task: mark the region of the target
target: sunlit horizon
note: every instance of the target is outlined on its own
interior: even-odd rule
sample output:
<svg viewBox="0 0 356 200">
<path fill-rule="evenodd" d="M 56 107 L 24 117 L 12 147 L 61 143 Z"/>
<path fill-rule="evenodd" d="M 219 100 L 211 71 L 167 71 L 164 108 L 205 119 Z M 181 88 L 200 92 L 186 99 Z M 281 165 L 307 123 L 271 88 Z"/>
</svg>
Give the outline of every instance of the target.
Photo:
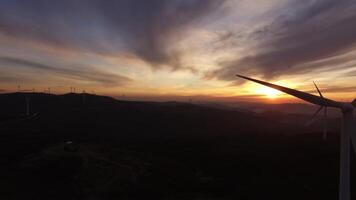
<svg viewBox="0 0 356 200">
<path fill-rule="evenodd" d="M 146 9 L 137 2 L 133 1 L 103 4 L 99 1 L 87 2 L 85 7 L 67 2 L 58 2 L 58 6 L 37 2 L 20 4 L 15 1 L 2 2 L 0 9 L 2 16 L 0 23 L 0 93 L 17 92 L 19 85 L 23 91 L 34 89 L 38 92 L 43 92 L 49 88 L 53 94 L 62 94 L 70 92 L 71 87 L 77 88 L 77 92 L 84 91 L 117 98 L 124 96 L 135 100 L 180 101 L 191 98 L 203 101 L 244 101 L 274 103 L 285 103 L 298 101 L 282 93 L 243 81 L 235 77 L 237 73 L 311 93 L 317 94 L 313 82 L 317 83 L 326 97 L 340 101 L 352 101 L 356 96 L 356 36 L 356 30 L 351 22 L 356 16 L 353 10 L 356 5 L 350 2 L 341 2 L 339 6 L 326 5 L 321 1 L 313 1 L 300 4 L 290 0 L 254 1 L 211 0 L 198 1 L 195 5 L 186 0 L 179 3 L 168 1 L 162 5 L 156 4 Z M 132 15 L 127 10 L 136 11 L 137 15 Z M 179 18 L 175 16 L 188 16 Z"/>
</svg>

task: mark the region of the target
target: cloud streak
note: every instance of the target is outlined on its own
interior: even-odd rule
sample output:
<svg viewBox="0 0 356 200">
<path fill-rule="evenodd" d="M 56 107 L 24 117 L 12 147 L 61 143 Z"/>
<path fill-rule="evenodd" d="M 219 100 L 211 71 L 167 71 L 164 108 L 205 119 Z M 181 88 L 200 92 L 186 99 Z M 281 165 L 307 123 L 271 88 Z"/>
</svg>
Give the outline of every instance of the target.
<svg viewBox="0 0 356 200">
<path fill-rule="evenodd" d="M 133 80 L 128 77 L 124 76 L 105 72 L 92 69 L 89 67 L 82 68 L 76 67 L 71 68 L 73 69 L 61 68 L 52 66 L 32 61 L 18 58 L 8 57 L 0 57 L 0 63 L 14 65 L 44 71 L 56 74 L 59 76 L 77 80 L 87 81 L 101 84 L 105 86 L 115 86 L 126 85 Z"/>
</svg>

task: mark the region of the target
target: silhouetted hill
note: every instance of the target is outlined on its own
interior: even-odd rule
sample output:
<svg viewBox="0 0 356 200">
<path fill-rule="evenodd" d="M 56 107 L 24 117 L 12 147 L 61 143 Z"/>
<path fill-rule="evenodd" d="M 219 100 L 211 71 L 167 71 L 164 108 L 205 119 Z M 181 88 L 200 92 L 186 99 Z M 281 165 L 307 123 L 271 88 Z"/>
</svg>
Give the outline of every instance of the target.
<svg viewBox="0 0 356 200">
<path fill-rule="evenodd" d="M 199 104 L 211 107 L 228 110 L 233 110 L 245 112 L 249 112 L 260 113 L 262 114 L 266 112 L 279 112 L 285 114 L 309 115 L 313 115 L 318 108 L 318 106 L 306 103 L 264 103 L 254 102 L 239 101 L 235 102 L 221 102 L 217 103 L 207 102 L 201 102 L 197 104 Z M 342 117 L 338 109 L 328 108 L 328 116 L 331 118 L 337 118 Z"/>
<path fill-rule="evenodd" d="M 336 199 L 338 184 L 338 132 L 330 132 L 327 141 L 322 141 L 321 128 L 305 128 L 295 121 L 302 117 L 279 112 L 258 113 L 232 110 L 185 103 L 171 102 L 160 103 L 148 102 L 119 101 L 109 97 L 86 94 L 72 94 L 58 95 L 22 93 L 0 94 L 1 119 L 0 124 L 0 199 L 7 199 L 148 199 L 257 199 L 288 199 L 292 200 L 309 199 Z M 30 99 L 30 115 L 26 116 L 26 97 Z M 356 179 L 353 173 L 352 181 Z M 354 164 L 352 170 L 356 170 Z"/>
<path fill-rule="evenodd" d="M 14 93 L 8 94 L 0 95 L 0 106 L 2 111 L 3 119 L 7 116 L 27 118 L 24 116 L 26 109 L 26 98 L 30 98 L 30 108 L 31 114 L 36 114 L 34 117 L 21 121 L 21 127 L 27 131 L 44 130 L 53 134 L 61 134 L 74 136 L 79 135 L 117 135 L 121 137 L 185 137 L 232 136 L 248 132 L 259 133 L 273 133 L 286 131 L 287 127 L 283 124 L 276 121 L 249 113 L 219 109 L 185 103 L 171 102 L 158 103 L 152 102 L 143 102 L 121 101 L 108 97 L 86 94 L 77 94 L 53 95 L 38 93 Z M 10 121 L 6 123 L 18 123 Z"/>
</svg>

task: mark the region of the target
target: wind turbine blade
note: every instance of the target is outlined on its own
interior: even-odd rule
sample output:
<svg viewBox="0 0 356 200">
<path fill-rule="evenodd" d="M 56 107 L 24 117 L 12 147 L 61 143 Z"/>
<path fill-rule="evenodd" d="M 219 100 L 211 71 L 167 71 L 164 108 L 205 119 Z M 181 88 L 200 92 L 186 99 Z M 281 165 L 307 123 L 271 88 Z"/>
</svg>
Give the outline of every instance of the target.
<svg viewBox="0 0 356 200">
<path fill-rule="evenodd" d="M 314 81 L 313 80 L 314 85 L 316 88 L 320 96 L 320 97 L 324 97 L 323 96 L 319 89 Z"/>
<path fill-rule="evenodd" d="M 318 110 L 316 110 L 316 111 L 313 115 L 311 119 L 306 123 L 305 122 L 305 126 L 308 126 L 312 124 L 316 119 L 316 117 L 321 110 L 322 110 L 323 106 L 320 106 Z"/>
<path fill-rule="evenodd" d="M 288 94 L 308 102 L 314 104 L 322 106 L 327 106 L 331 107 L 342 108 L 341 103 L 328 99 L 324 98 L 311 94 L 293 89 L 281 86 L 263 81 L 255 79 L 240 75 L 237 74 L 236 76 L 244 79 L 248 80 L 270 87 Z"/>
</svg>

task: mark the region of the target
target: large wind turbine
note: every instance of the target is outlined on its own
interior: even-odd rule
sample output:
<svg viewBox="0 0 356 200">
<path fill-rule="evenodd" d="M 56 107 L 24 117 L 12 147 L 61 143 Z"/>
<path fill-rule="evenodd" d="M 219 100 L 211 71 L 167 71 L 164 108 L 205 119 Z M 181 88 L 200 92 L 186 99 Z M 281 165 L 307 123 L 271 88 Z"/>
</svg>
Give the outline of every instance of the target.
<svg viewBox="0 0 356 200">
<path fill-rule="evenodd" d="M 337 108 L 341 111 L 343 115 L 342 120 L 342 125 L 340 145 L 340 164 L 339 187 L 339 200 L 350 200 L 351 196 L 350 191 L 350 142 L 352 141 L 353 146 L 356 154 L 356 122 L 353 115 L 353 111 L 356 106 L 356 98 L 352 103 L 344 102 L 340 102 L 328 99 L 323 97 L 318 88 L 319 96 L 314 95 L 274 84 L 240 75 L 235 75 L 238 77 L 261 84 L 266 86 L 283 92 L 313 104 L 318 105 L 322 108 L 331 107 Z"/>
</svg>

